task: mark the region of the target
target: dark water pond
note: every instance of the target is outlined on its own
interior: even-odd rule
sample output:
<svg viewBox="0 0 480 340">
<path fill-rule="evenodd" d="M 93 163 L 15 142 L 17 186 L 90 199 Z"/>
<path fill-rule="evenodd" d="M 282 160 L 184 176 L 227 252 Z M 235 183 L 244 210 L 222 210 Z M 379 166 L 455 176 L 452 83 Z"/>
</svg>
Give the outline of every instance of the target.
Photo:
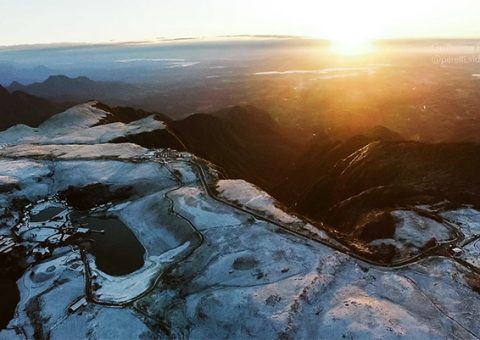
<svg viewBox="0 0 480 340">
<path fill-rule="evenodd" d="M 144 258 L 145 250 L 132 231 L 121 221 L 115 217 L 105 217 L 87 216 L 75 213 L 70 216 L 74 226 L 77 225 L 94 230 L 104 230 L 104 234 L 97 233 L 93 232 L 87 237 L 96 241 L 91 250 L 91 252 L 95 257 L 96 266 L 102 271 L 113 276 L 122 276 L 133 272 L 141 268 L 144 264 Z"/>
<path fill-rule="evenodd" d="M 8 324 L 13 317 L 17 304 L 19 300 L 19 293 L 15 279 L 5 278 L 0 278 L 0 329 L 4 329 Z"/>
<path fill-rule="evenodd" d="M 50 220 L 52 218 L 63 211 L 65 209 L 61 207 L 49 207 L 36 214 L 31 216 L 30 219 L 31 222 L 41 222 Z"/>
</svg>

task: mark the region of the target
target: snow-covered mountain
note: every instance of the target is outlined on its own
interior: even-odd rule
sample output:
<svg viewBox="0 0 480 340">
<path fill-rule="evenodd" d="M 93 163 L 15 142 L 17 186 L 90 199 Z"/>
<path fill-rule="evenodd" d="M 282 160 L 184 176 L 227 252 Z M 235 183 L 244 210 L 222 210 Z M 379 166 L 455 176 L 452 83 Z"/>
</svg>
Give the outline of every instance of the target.
<svg viewBox="0 0 480 340">
<path fill-rule="evenodd" d="M 148 116 L 129 122 L 117 122 L 109 111 L 92 102 L 75 107 L 50 119 L 37 128 L 17 126 L 0 134 L 0 232 L 2 245 L 11 244 L 0 257 L 2 268 L 18 268 L 11 277 L 19 292 L 19 301 L 6 328 L 0 332 L 0 338 L 189 338 L 193 339 L 226 338 L 336 339 L 341 338 L 477 338 L 480 334 L 480 294 L 479 257 L 480 212 L 470 208 L 441 211 L 458 233 L 453 240 L 446 234 L 444 253 L 424 253 L 399 266 L 383 266 L 364 259 L 309 222 L 287 211 L 267 193 L 245 181 L 224 179 L 216 165 L 188 153 L 165 148 L 149 149 L 136 144 L 117 141 L 134 140 L 136 136 L 159 132 L 169 136 L 168 143 L 177 137 L 159 117 Z M 419 216 L 403 215 L 405 235 L 414 231 L 407 224 Z M 435 206 L 423 206 L 423 211 L 434 211 Z"/>
<path fill-rule="evenodd" d="M 24 125 L 17 125 L 11 128 L 0 135 L 0 143 L 9 144 L 88 144 L 105 143 L 121 137 L 165 129 L 164 123 L 158 120 L 153 116 L 149 116 L 127 124 L 121 122 L 101 123 L 109 116 L 109 112 L 105 111 L 94 106 L 97 102 L 91 102 L 86 104 L 76 106 L 62 113 L 55 115 L 36 128 L 34 128 Z"/>
</svg>

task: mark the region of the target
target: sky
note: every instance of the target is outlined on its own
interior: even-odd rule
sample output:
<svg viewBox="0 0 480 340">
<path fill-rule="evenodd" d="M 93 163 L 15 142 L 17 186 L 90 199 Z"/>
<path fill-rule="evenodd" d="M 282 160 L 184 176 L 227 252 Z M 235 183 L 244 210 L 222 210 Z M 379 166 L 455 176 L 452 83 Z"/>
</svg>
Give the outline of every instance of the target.
<svg viewBox="0 0 480 340">
<path fill-rule="evenodd" d="M 480 1 L 476 0 L 390 0 L 297 0 L 293 1 L 275 0 L 83 0 L 0 0 L 0 45 L 8 45 L 71 42 L 110 42 L 155 40 L 161 38 L 198 37 L 210 37 L 228 35 L 295 35 L 336 40 L 369 40 L 379 38 L 453 38 L 467 38 L 480 37 Z"/>
</svg>

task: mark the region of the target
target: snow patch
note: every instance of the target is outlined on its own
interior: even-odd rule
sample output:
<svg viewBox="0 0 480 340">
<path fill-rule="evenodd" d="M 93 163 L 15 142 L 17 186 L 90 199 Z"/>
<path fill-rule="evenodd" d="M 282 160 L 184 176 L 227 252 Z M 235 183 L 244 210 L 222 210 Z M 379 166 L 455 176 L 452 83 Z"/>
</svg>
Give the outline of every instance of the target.
<svg viewBox="0 0 480 340">
<path fill-rule="evenodd" d="M 264 213 L 268 216 L 273 218 L 283 223 L 288 224 L 301 223 L 302 221 L 298 218 L 287 213 L 277 207 L 278 203 L 274 198 L 252 184 L 242 180 L 219 180 L 216 185 L 216 189 L 220 197 L 230 201 L 238 203 L 244 207 L 260 212 Z"/>
</svg>

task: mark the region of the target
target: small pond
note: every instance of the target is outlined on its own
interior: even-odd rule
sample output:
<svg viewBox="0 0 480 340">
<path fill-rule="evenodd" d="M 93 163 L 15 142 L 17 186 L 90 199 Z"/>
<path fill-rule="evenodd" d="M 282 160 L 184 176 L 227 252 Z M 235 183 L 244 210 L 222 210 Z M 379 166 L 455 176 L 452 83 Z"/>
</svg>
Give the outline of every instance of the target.
<svg viewBox="0 0 480 340">
<path fill-rule="evenodd" d="M 91 249 L 91 253 L 95 256 L 95 261 L 98 269 L 112 276 L 121 276 L 129 274 L 141 268 L 144 264 L 144 260 L 145 250 L 132 231 L 120 220 L 116 217 L 110 216 L 89 216 L 79 213 L 72 213 L 71 218 L 73 225 L 88 228 L 93 231 L 87 237 L 96 241 Z M 104 230 L 104 234 L 96 232 L 95 231 Z"/>
<path fill-rule="evenodd" d="M 36 214 L 31 215 L 30 220 L 32 222 L 42 222 L 47 221 L 51 219 L 66 209 L 62 207 L 58 207 L 52 206 L 54 207 L 49 207 L 44 209 L 40 212 Z"/>
</svg>

